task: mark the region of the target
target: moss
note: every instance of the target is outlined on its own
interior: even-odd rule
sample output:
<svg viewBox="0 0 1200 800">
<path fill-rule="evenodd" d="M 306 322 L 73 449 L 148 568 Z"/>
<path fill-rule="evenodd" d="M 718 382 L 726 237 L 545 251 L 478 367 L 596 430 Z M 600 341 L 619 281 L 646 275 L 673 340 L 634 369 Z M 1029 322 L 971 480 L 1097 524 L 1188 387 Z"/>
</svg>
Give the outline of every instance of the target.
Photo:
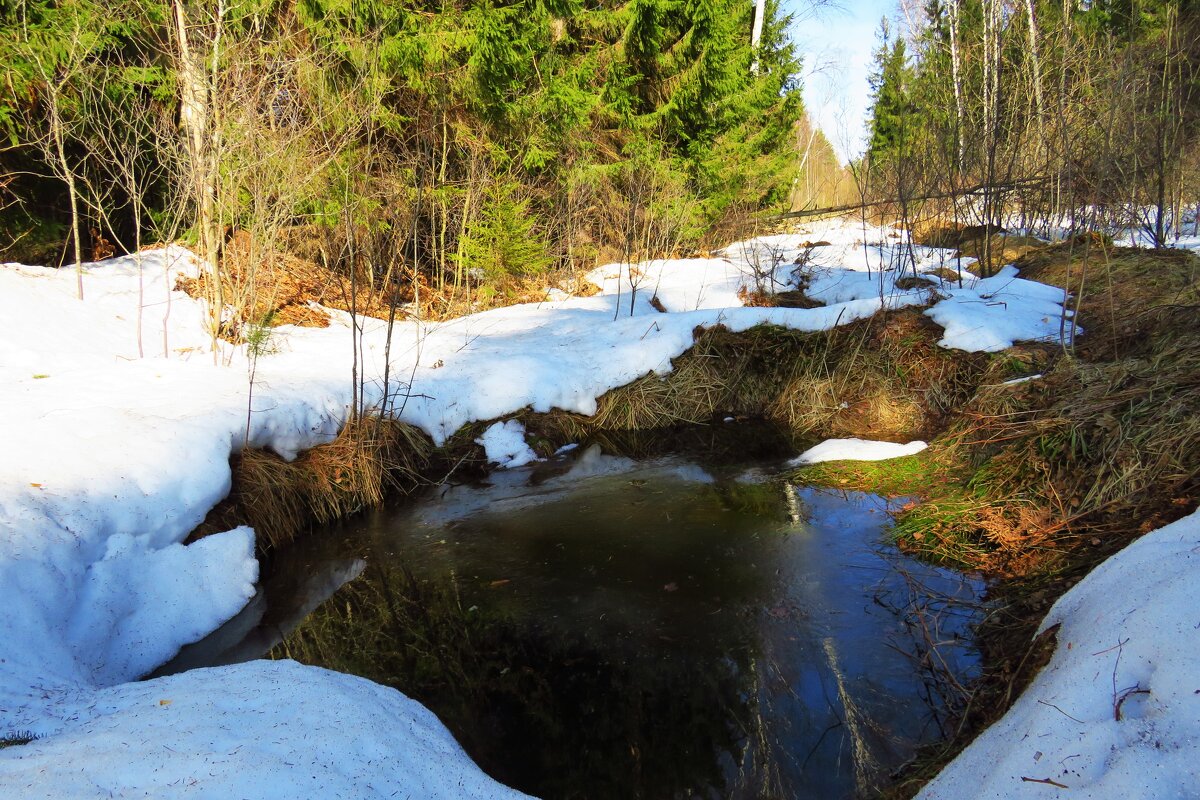
<svg viewBox="0 0 1200 800">
<path fill-rule="evenodd" d="M 861 491 L 868 491 L 890 497 L 907 496 L 928 496 L 934 484 L 949 480 L 948 465 L 941 463 L 936 455 L 928 449 L 915 455 L 881 461 L 833 461 L 804 466 L 790 473 L 788 477 L 791 482 L 805 485 L 830 486 Z"/>
</svg>

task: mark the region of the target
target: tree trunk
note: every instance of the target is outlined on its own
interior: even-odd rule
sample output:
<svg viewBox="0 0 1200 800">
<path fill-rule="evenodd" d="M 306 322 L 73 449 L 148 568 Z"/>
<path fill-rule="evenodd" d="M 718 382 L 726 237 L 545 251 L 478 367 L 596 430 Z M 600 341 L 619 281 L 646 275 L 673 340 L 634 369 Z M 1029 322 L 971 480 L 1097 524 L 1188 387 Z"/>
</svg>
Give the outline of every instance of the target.
<svg viewBox="0 0 1200 800">
<path fill-rule="evenodd" d="M 953 90 L 955 99 L 956 119 L 955 139 L 957 160 L 956 164 L 957 172 L 961 174 L 964 168 L 965 152 L 963 133 L 965 128 L 964 109 L 962 94 L 960 54 L 958 40 L 959 0 L 950 0 L 948 8 L 950 20 L 950 41 Z"/>
<path fill-rule="evenodd" d="M 198 242 L 201 256 L 213 269 L 210 293 L 210 331 L 215 358 L 224 300 L 218 265 L 218 248 L 219 236 L 216 213 L 215 171 L 210 165 L 214 156 L 211 139 L 210 89 L 203 61 L 191 48 L 183 0 L 172 0 L 172 10 L 177 42 L 177 70 L 179 82 L 179 121 L 187 158 L 189 187 L 196 206 Z"/>
<path fill-rule="evenodd" d="M 1026 9 L 1028 20 L 1028 38 L 1030 53 L 1031 66 L 1033 73 L 1032 78 L 1039 148 L 1044 148 L 1044 111 L 1041 70 L 1038 43 L 1037 25 L 1035 15 L 1034 0 L 1025 0 Z"/>
<path fill-rule="evenodd" d="M 757 75 L 759 70 L 759 63 L 757 53 L 761 38 L 765 15 L 765 0 L 756 0 L 755 7 L 755 13 L 752 30 L 751 47 L 754 54 L 751 69 L 751 75 Z"/>
</svg>

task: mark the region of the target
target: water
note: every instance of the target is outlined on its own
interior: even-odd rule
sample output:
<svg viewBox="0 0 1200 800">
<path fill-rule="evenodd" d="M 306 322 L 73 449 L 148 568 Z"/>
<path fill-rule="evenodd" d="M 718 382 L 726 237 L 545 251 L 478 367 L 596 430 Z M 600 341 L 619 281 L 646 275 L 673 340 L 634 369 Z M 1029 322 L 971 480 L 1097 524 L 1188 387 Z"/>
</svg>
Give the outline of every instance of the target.
<svg viewBox="0 0 1200 800">
<path fill-rule="evenodd" d="M 275 583 L 264 590 L 266 612 L 257 612 L 231 637 L 273 644 L 314 602 L 314 589 L 359 574 L 276 645 L 271 654 L 354 673 L 397 687 L 437 713 L 481 767 L 501 781 L 545 798 L 844 797 L 871 792 L 924 741 L 936 737 L 947 688 L 973 671 L 976 657 L 964 638 L 979 586 L 951 572 L 909 561 L 886 543 L 889 501 L 869 494 L 792 487 L 772 477 L 771 465 L 705 465 L 676 456 L 638 462 L 606 455 L 593 446 L 530 471 L 496 472 L 485 486 L 444 487 L 419 504 L 344 525 L 287 552 L 270 567 Z M 941 641 L 936 661 L 949 671 L 919 669 L 929 639 Z"/>
</svg>

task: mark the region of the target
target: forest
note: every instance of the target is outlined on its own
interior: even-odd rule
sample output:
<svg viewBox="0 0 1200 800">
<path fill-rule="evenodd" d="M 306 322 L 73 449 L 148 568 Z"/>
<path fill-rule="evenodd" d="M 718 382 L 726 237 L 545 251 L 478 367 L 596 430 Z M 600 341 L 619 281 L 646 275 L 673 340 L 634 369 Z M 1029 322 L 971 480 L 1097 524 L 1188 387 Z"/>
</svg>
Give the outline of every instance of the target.
<svg viewBox="0 0 1200 800">
<path fill-rule="evenodd" d="M 545 1 L 440 3 L 344 0 L 119 2 L 6 0 L 0 6 L 0 130 L 0 237 L 4 259 L 67 266 L 160 242 L 183 241 L 219 268 L 220 278 L 194 289 L 249 322 L 304 322 L 303 300 L 380 310 L 403 302 L 422 312 L 442 315 L 519 299 L 523 280 L 618 258 L 632 261 L 703 248 L 754 228 L 763 212 L 787 210 L 796 172 L 800 65 L 776 3 L 768 3 L 756 46 L 751 43 L 755 6 L 731 0 Z M 236 333 L 214 316 L 213 335 Z"/>
<path fill-rule="evenodd" d="M 973 224 L 997 227 L 1007 221 L 1032 232 L 1139 229 L 1154 246 L 1163 246 L 1179 234 L 1186 212 L 1196 204 L 1200 161 L 1200 6 L 1189 0 L 1102 0 L 1090 3 L 986 0 L 928 0 L 903 36 L 881 27 L 872 84 L 873 104 L 867 155 L 854 169 L 857 183 L 867 197 L 895 199 L 901 217 L 909 216 L 914 201 L 935 197 L 943 208 Z"/>
</svg>

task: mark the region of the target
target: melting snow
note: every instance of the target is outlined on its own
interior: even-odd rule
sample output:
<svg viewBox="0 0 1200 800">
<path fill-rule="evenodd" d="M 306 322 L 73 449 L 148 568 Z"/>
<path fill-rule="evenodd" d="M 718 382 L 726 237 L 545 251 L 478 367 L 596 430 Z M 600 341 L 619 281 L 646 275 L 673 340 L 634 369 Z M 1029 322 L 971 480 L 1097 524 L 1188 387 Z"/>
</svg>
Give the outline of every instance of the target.
<svg viewBox="0 0 1200 800">
<path fill-rule="evenodd" d="M 525 441 L 525 427 L 515 419 L 507 421 L 494 423 L 475 441 L 484 447 L 488 461 L 502 468 L 514 468 L 527 465 L 539 459 L 536 454 Z"/>
<path fill-rule="evenodd" d="M 826 440 L 804 452 L 787 463 L 793 466 L 840 460 L 865 461 L 878 461 L 913 455 L 926 449 L 927 445 L 924 441 L 916 441 L 905 444 L 866 440 L 855 438 Z"/>
<path fill-rule="evenodd" d="M 1042 630 L 1058 624 L 1056 653 L 1007 714 L 979 737 L 918 796 L 924 800 L 1006 798 L 1030 796 L 1072 798 L 1137 798 L 1141 800 L 1194 797 L 1200 784 L 1200 675 L 1196 669 L 1200 648 L 1200 614 L 1195 603 L 1196 575 L 1200 567 L 1200 516 L 1199 512 L 1146 535 L 1104 563 L 1055 603 L 1042 625 Z"/>
</svg>

